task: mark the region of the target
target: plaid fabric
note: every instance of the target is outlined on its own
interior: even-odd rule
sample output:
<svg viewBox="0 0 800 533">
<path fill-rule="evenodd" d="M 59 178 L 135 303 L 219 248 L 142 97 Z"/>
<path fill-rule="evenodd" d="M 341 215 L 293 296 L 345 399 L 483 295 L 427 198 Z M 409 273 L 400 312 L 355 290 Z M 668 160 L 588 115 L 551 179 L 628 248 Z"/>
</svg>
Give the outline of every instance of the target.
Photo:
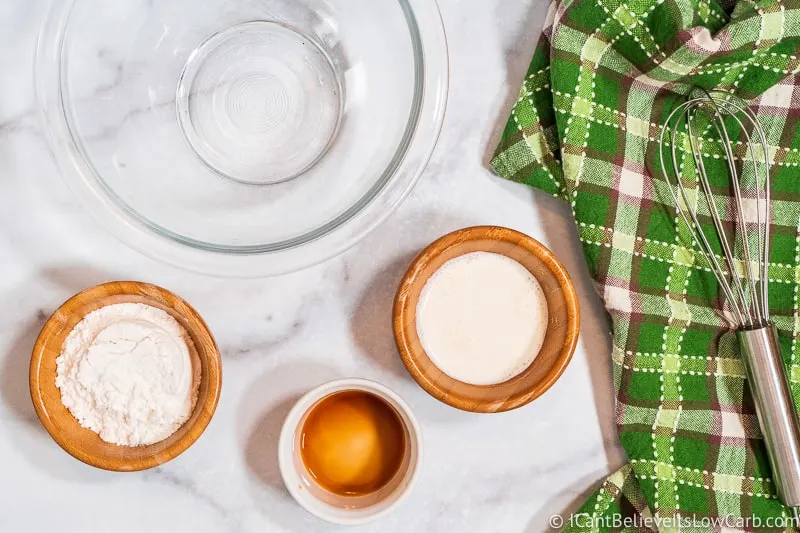
<svg viewBox="0 0 800 533">
<path fill-rule="evenodd" d="M 595 520 L 572 521 L 570 530 L 614 531 L 612 516 L 639 517 L 638 524 L 620 527 L 626 531 L 673 530 L 722 531 L 791 530 L 790 513 L 777 499 L 735 338 L 725 317 L 718 284 L 693 244 L 688 228 L 678 219 L 659 161 L 658 137 L 667 114 L 696 87 L 723 90 L 749 101 L 767 133 L 773 190 L 772 250 L 769 268 L 769 297 L 796 404 L 800 398 L 798 287 L 800 283 L 800 76 L 800 0 L 741 1 L 728 7 L 715 0 L 565 0 L 552 3 L 547 25 L 491 166 L 499 175 L 550 192 L 571 204 L 588 265 L 612 319 L 617 425 L 631 464 L 607 480 L 579 512 Z M 720 140 L 706 130 L 702 137 L 705 166 L 720 191 L 728 178 Z M 740 140 L 733 147 L 738 164 L 750 157 Z M 690 155 L 682 161 L 684 175 L 691 178 L 694 165 Z"/>
</svg>

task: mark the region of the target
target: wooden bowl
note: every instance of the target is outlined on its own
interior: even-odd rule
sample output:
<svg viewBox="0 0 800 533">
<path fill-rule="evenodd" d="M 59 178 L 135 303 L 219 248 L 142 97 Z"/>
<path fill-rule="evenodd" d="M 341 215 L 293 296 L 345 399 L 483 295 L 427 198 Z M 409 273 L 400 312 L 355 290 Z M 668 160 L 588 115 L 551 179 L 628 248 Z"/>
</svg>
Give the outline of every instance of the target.
<svg viewBox="0 0 800 533">
<path fill-rule="evenodd" d="M 467 411 L 489 413 L 511 410 L 529 403 L 549 389 L 565 370 L 575 350 L 579 332 L 579 308 L 575 289 L 564 267 L 547 248 L 529 236 L 507 228 L 491 226 L 483 226 L 462 229 L 441 238 L 430 245 L 414 260 L 399 286 L 394 305 L 394 335 L 403 363 L 420 386 L 434 397 L 454 407 Z M 539 282 L 546 296 L 549 318 L 544 343 L 538 355 L 528 368 L 510 380 L 497 384 L 485 386 L 469 384 L 455 379 L 443 373 L 431 360 L 423 348 L 417 332 L 416 313 L 420 293 L 428 280 L 445 262 L 462 255 L 478 251 L 498 253 L 515 260 L 529 270 Z"/>
<path fill-rule="evenodd" d="M 38 417 L 53 439 L 69 454 L 85 463 L 102 469 L 116 471 L 136 471 L 151 468 L 169 461 L 184 451 L 198 439 L 209 423 L 217 406 L 221 387 L 221 361 L 217 346 L 206 324 L 197 312 L 182 299 L 166 290 L 153 285 L 137 282 L 111 282 L 88 289 L 70 298 L 48 319 L 36 342 L 30 363 L 30 392 Z M 56 359 L 60 354 L 65 339 L 72 329 L 89 313 L 106 305 L 131 302 L 146 304 L 164 310 L 181 324 L 194 343 L 190 348 L 194 364 L 200 364 L 200 383 L 197 403 L 189 420 L 170 437 L 155 444 L 137 447 L 120 446 L 105 442 L 93 431 L 83 428 L 62 403 L 60 392 L 56 386 Z"/>
</svg>

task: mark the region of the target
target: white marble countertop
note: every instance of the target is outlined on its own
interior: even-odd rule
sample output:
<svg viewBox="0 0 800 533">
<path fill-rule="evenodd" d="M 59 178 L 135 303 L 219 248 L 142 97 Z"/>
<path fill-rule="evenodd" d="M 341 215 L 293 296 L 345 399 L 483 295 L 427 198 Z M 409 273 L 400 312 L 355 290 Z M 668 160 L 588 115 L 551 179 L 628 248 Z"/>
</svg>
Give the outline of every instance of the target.
<svg viewBox="0 0 800 533">
<path fill-rule="evenodd" d="M 448 112 L 439 146 L 421 182 L 399 210 L 364 242 L 337 258 L 303 272 L 266 280 L 225 280 L 202 277 L 160 264 L 131 250 L 106 233 L 73 198 L 57 174 L 39 127 L 31 81 L 35 38 L 48 6 L 45 0 L 3 0 L 0 9 L 0 209 L 0 531 L 13 532 L 267 532 L 329 531 L 339 529 L 313 518 L 291 499 L 281 483 L 276 457 L 278 430 L 294 399 L 312 387 L 336 377 L 366 377 L 385 383 L 407 399 L 423 427 L 427 455 L 419 485 L 398 512 L 355 531 L 416 532 L 537 532 L 547 530 L 550 514 L 573 511 L 599 481 L 623 463 L 613 422 L 613 393 L 606 319 L 585 268 L 576 235 L 566 210 L 553 199 L 495 177 L 484 167 L 538 39 L 547 0 L 440 0 L 450 46 L 452 83 Z M 36 418 L 28 392 L 28 362 L 33 342 L 46 317 L 68 296 L 91 285 L 114 279 L 139 279 L 165 286 L 189 300 L 207 319 L 223 352 L 224 382 L 220 404 L 207 431 L 190 450 L 161 468 L 134 474 L 113 474 L 88 467 L 68 456 L 49 437 Z M 402 367 L 391 335 L 391 301 L 397 284 L 411 257 L 430 241 L 451 230 L 475 224 L 500 224 L 526 232 L 551 247 L 568 268 L 579 290 L 583 321 L 578 351 L 565 374 L 549 392 L 526 408 L 499 415 L 466 414 L 437 402 L 418 387 Z"/>
</svg>

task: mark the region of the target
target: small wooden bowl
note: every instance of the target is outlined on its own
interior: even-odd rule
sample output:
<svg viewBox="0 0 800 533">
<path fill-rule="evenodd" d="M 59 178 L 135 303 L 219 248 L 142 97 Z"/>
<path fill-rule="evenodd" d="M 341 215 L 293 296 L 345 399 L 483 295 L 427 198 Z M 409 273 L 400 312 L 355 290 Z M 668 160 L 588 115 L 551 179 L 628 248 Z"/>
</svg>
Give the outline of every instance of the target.
<svg viewBox="0 0 800 533">
<path fill-rule="evenodd" d="M 444 236 L 427 247 L 413 262 L 399 286 L 394 305 L 394 335 L 402 360 L 409 372 L 422 388 L 437 399 L 454 407 L 467 411 L 489 413 L 511 410 L 529 403 L 549 389 L 562 374 L 572 357 L 576 346 L 579 332 L 579 308 L 575 289 L 565 268 L 545 246 L 525 234 L 506 228 L 491 226 L 482 226 L 463 229 Z M 477 251 L 499 253 L 517 261 L 530 271 L 540 283 L 547 300 L 549 319 L 544 343 L 537 357 L 524 372 L 505 382 L 487 386 L 472 385 L 452 378 L 442 372 L 424 351 L 417 332 L 416 313 L 420 293 L 430 277 L 446 262 L 461 255 Z"/>
<path fill-rule="evenodd" d="M 221 361 L 217 346 L 205 322 L 189 304 L 169 291 L 153 285 L 137 282 L 111 282 L 88 289 L 70 298 L 48 319 L 36 342 L 30 363 L 30 392 L 38 417 L 53 439 L 68 453 L 82 462 L 102 469 L 116 471 L 136 471 L 151 468 L 169 461 L 184 451 L 198 439 L 209 423 L 217 406 L 221 387 Z M 189 420 L 175 433 L 167 439 L 151 445 L 136 447 L 119 446 L 105 442 L 93 431 L 83 428 L 62 403 L 60 392 L 56 386 L 56 362 L 68 333 L 89 313 L 106 305 L 131 302 L 146 304 L 163 310 L 175 318 L 183 327 L 193 342 L 192 352 L 193 362 L 200 365 L 200 383 L 197 403 Z"/>
</svg>

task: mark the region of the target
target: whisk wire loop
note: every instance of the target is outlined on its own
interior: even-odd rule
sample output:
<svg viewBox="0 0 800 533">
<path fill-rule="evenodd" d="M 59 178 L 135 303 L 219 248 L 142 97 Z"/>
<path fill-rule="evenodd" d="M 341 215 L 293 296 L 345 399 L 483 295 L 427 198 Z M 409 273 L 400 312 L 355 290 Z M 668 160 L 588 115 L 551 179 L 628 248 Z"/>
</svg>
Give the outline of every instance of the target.
<svg viewBox="0 0 800 533">
<path fill-rule="evenodd" d="M 733 101 L 730 94 L 704 91 L 702 95 L 690 98 L 678 106 L 669 115 L 660 134 L 660 159 L 663 171 L 678 213 L 688 228 L 701 254 L 707 261 L 717 281 L 739 327 L 754 328 L 766 325 L 769 321 L 767 286 L 769 247 L 769 203 L 770 199 L 768 145 L 764 131 L 754 114 L 745 106 Z M 733 204 L 736 229 L 730 239 L 725 220 L 721 214 L 704 159 L 702 134 L 699 130 L 701 125 L 717 134 L 727 165 L 732 193 L 729 198 Z M 746 174 L 745 169 L 739 170 L 726 119 L 731 119 L 740 130 L 747 145 L 745 152 L 752 164 L 755 197 L 747 197 L 749 205 L 755 205 L 755 222 L 749 216 L 742 184 Z M 698 192 L 702 193 L 722 254 L 720 259 L 704 230 L 698 212 Z M 690 197 L 683 175 L 687 147 L 697 183 L 694 198 Z M 669 146 L 673 173 L 669 171 L 663 154 Z M 743 267 L 738 269 L 737 250 L 737 236 L 741 247 Z M 755 232 L 755 251 L 750 243 Z M 761 145 L 762 154 L 757 154 L 757 144 Z M 763 154 L 763 167 L 759 160 Z M 709 122 L 704 125 L 703 116 Z"/>
<path fill-rule="evenodd" d="M 717 109 L 722 108 L 726 111 L 729 117 L 737 123 L 746 140 L 746 144 L 753 164 L 755 191 L 755 196 L 758 201 L 761 197 L 761 187 L 759 177 L 763 171 L 765 184 L 764 189 L 764 211 L 765 221 L 761 221 L 762 213 L 761 205 L 757 202 L 756 217 L 756 228 L 763 228 L 763 231 L 756 231 L 757 239 L 757 261 L 761 268 L 759 274 L 761 283 L 751 283 L 753 298 L 759 298 L 760 304 L 754 306 L 761 324 L 769 323 L 769 314 L 767 294 L 770 225 L 768 217 L 770 202 L 769 173 L 769 159 L 768 146 L 765 133 L 754 113 L 747 107 L 738 104 L 728 99 L 718 101 L 709 93 L 712 103 Z M 755 151 L 756 145 L 742 121 L 738 118 L 737 114 L 741 114 L 746 117 L 754 131 L 758 134 L 762 149 L 763 167 L 759 168 L 760 162 Z M 730 140 L 723 120 L 719 119 L 719 123 L 723 129 L 724 135 L 720 133 L 729 157 L 729 164 L 735 170 L 733 163 L 733 155 L 730 149 Z M 752 269 L 752 263 L 749 257 L 749 245 L 744 248 L 748 268 Z M 737 189 L 736 194 L 738 205 L 737 209 L 740 214 L 744 212 L 741 203 L 741 197 Z M 734 188 L 739 189 L 738 179 L 733 179 Z M 755 280 L 755 276 L 750 269 L 749 276 L 750 281 Z M 740 219 L 740 226 L 745 223 Z"/>
</svg>

